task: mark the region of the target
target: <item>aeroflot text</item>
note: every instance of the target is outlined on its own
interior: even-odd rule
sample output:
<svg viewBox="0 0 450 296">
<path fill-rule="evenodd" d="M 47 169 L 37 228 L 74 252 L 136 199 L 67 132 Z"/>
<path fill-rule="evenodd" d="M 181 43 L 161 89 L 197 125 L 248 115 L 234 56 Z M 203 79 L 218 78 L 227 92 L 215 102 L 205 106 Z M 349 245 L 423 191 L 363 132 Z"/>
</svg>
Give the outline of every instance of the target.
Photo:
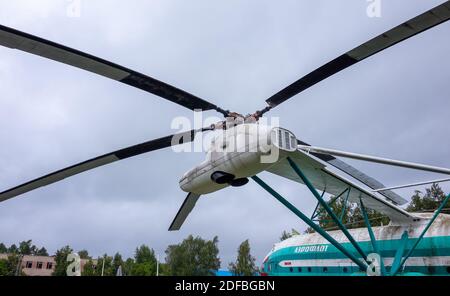
<svg viewBox="0 0 450 296">
<path fill-rule="evenodd" d="M 328 245 L 314 245 L 310 246 L 304 246 L 296 247 L 294 251 L 296 253 L 300 253 L 317 252 L 326 252 L 328 248 Z"/>
</svg>

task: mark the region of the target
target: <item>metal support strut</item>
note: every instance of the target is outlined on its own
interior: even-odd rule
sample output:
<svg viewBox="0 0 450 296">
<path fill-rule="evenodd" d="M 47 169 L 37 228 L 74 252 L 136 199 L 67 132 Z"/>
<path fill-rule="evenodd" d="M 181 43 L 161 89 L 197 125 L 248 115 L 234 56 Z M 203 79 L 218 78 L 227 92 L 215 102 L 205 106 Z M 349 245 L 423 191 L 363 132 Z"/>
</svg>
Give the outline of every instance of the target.
<svg viewBox="0 0 450 296">
<path fill-rule="evenodd" d="M 339 219 L 343 224 L 343 218 L 347 209 L 347 206 L 350 193 L 351 189 L 351 187 L 349 187 L 347 192 L 346 197 L 344 201 L 342 210 L 340 215 Z"/>
<path fill-rule="evenodd" d="M 296 173 L 303 181 L 305 185 L 306 185 L 329 215 L 354 247 L 363 258 L 367 261 L 367 256 L 359 245 L 348 231 L 346 227 L 341 223 L 340 219 L 336 216 L 328 205 L 323 199 L 312 184 L 307 178 L 296 164 L 288 157 L 287 158 L 290 165 Z"/>
<path fill-rule="evenodd" d="M 315 208 L 311 217 L 311 220 L 313 220 L 317 217 L 318 217 L 320 213 L 320 209 L 319 208 L 320 204 L 318 202 Z M 323 197 L 326 191 L 324 189 L 321 196 Z"/>
<path fill-rule="evenodd" d="M 314 218 L 316 218 L 321 214 L 323 210 L 320 207 L 319 209 L 320 203 L 321 202 L 318 202 L 314 211 L 312 220 L 314 220 Z M 338 195 L 330 199 L 331 200 L 326 203 L 330 206 L 331 206 L 336 202 L 338 198 L 342 196 L 346 191 L 347 193 L 348 188 L 346 189 Z M 323 198 L 324 195 L 326 191 L 325 190 L 327 189 L 325 189 L 322 194 L 321 197 Z"/>
<path fill-rule="evenodd" d="M 358 265 L 361 270 L 366 271 L 367 269 L 367 264 L 358 259 L 358 258 L 346 249 L 318 225 L 316 224 L 288 201 L 285 199 L 273 189 L 257 176 L 253 176 L 252 179 L 273 196 L 295 214 L 307 224 L 323 237 L 340 251 L 357 265 Z"/>
<path fill-rule="evenodd" d="M 392 268 L 391 275 L 394 276 L 400 269 L 405 263 L 407 259 L 411 256 L 413 252 L 416 248 L 428 230 L 440 213 L 447 203 L 450 198 L 450 193 L 443 201 L 439 207 L 435 212 L 432 218 L 429 222 L 424 229 L 421 234 L 415 242 L 411 249 L 409 250 L 407 254 L 403 259 L 399 265 Z"/>
<path fill-rule="evenodd" d="M 383 277 L 386 273 L 386 272 L 382 256 L 378 247 L 378 243 L 377 242 L 370 223 L 366 209 L 361 198 L 360 199 L 360 205 L 361 209 L 369 234 L 372 246 L 373 252 L 379 255 L 380 257 L 380 266 L 381 274 Z"/>
</svg>

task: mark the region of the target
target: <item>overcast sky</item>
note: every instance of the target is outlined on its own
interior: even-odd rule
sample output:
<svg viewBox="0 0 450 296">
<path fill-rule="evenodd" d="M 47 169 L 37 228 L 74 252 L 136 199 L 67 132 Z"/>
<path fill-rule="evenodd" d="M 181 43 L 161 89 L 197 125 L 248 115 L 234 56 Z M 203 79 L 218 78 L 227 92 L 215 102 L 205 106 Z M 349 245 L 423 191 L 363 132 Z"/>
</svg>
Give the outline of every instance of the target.
<svg viewBox="0 0 450 296">
<path fill-rule="evenodd" d="M 334 1 L 260 1 L 199 1 L 141 1 L 81 0 L 81 17 L 68 17 L 67 10 L 70 1 L 60 0 L 0 0 L 0 23 L 95 55 L 147 74 L 206 99 L 224 108 L 244 113 L 252 112 L 265 106 L 265 99 L 310 71 L 373 37 L 443 2 L 439 0 L 382 0 L 381 18 L 368 18 L 366 0 Z M 244 188 L 230 188 L 201 198 L 180 232 L 167 232 L 168 227 L 186 195 L 177 185 L 182 174 L 203 160 L 203 153 L 174 153 L 169 149 L 143 155 L 84 173 L 0 204 L 0 242 L 10 244 L 29 239 L 53 252 L 67 244 L 78 250 L 85 248 L 94 256 L 118 251 L 129 257 L 137 245 L 147 244 L 163 257 L 167 245 L 177 243 L 190 234 L 210 239 L 217 234 L 223 267 L 234 259 L 238 245 L 248 238 L 259 265 L 283 230 L 306 228 L 302 222 L 255 184 L 251 182 Z M 446 167 L 450 167 L 449 82 L 450 23 L 445 23 L 366 60 L 313 87 L 273 110 L 269 115 L 280 117 L 281 125 L 294 132 L 297 137 L 314 145 Z M 171 133 L 171 120 L 177 116 L 194 117 L 191 111 L 155 96 L 91 73 L 28 54 L 0 47 L 0 191 L 56 170 L 105 153 Z M 441 178 L 441 175 L 352 161 L 348 162 L 389 186 Z M 261 177 L 309 215 L 316 204 L 313 197 L 302 185 L 265 173 Z M 396 191 L 408 200 L 415 188 L 410 188 Z M 450 184 L 442 184 L 449 193 Z"/>
</svg>

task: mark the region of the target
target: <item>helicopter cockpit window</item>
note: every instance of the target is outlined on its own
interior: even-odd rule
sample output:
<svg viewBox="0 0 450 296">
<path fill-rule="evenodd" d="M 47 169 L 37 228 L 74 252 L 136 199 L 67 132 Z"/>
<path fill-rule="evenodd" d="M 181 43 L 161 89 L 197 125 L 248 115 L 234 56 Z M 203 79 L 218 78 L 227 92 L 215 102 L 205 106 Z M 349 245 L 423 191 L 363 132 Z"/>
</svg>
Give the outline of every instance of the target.
<svg viewBox="0 0 450 296">
<path fill-rule="evenodd" d="M 284 150 L 291 151 L 295 151 L 297 148 L 297 141 L 295 136 L 290 132 L 284 129 L 278 128 L 276 128 L 272 130 L 272 143 L 279 148 Z"/>
<path fill-rule="evenodd" d="M 284 136 L 285 145 L 284 148 L 285 146 L 287 150 L 290 150 L 291 149 L 290 144 L 290 136 L 289 132 L 285 131 L 284 134 L 285 138 Z"/>
</svg>

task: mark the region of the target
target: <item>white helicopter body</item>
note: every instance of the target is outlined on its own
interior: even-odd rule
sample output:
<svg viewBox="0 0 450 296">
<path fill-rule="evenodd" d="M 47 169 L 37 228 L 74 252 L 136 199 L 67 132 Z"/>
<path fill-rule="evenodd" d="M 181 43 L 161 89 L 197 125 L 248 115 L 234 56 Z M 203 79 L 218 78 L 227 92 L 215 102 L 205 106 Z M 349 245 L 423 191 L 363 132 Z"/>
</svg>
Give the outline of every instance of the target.
<svg viewBox="0 0 450 296">
<path fill-rule="evenodd" d="M 297 150 L 297 140 L 293 133 L 285 129 L 256 123 L 247 123 L 238 125 L 220 132 L 212 141 L 206 155 L 206 159 L 201 164 L 185 173 L 179 182 L 180 186 L 183 191 L 201 195 L 217 191 L 229 186 L 241 186 L 247 183 L 247 178 L 255 175 L 267 169 L 290 152 Z"/>
</svg>

